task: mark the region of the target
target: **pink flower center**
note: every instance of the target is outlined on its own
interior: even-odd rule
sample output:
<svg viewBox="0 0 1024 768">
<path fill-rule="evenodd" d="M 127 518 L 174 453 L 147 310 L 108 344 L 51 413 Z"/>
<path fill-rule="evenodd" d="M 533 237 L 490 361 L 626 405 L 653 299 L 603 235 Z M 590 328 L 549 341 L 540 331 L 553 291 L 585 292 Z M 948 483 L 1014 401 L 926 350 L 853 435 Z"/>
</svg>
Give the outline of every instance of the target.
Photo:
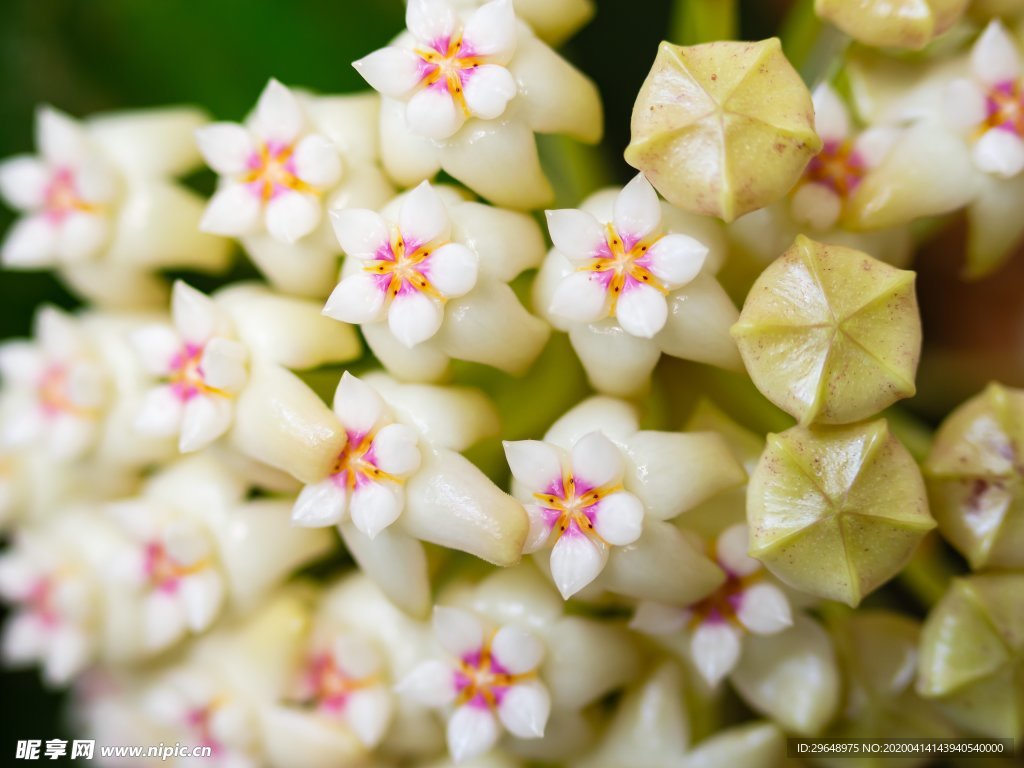
<svg viewBox="0 0 1024 768">
<path fill-rule="evenodd" d="M 491 646 L 494 635 L 488 637 L 479 651 L 466 654 L 459 662 L 459 667 L 455 675 L 455 683 L 457 694 L 456 706 L 466 704 L 479 708 L 493 709 L 500 705 L 502 699 L 509 688 L 518 683 L 536 677 L 535 671 L 518 674 L 511 674 L 494 656 Z"/>
<path fill-rule="evenodd" d="M 369 482 L 385 482 L 402 483 L 401 479 L 384 471 L 378 467 L 373 442 L 376 436 L 375 432 L 360 433 L 350 430 L 345 447 L 339 455 L 329 475 L 337 485 L 351 491 Z"/>
<path fill-rule="evenodd" d="M 376 677 L 354 678 L 349 676 L 339 667 L 331 653 L 323 652 L 312 655 L 304 672 L 301 688 L 300 703 L 314 707 L 327 714 L 338 715 L 343 711 L 351 694 L 359 690 L 379 684 Z"/>
<path fill-rule="evenodd" d="M 727 576 L 724 582 L 715 592 L 689 608 L 692 614 L 691 627 L 704 622 L 727 622 L 745 632 L 745 627 L 739 619 L 738 614 L 745 592 L 754 585 L 764 580 L 764 574 L 759 570 L 745 576 L 740 575 L 731 570 L 718 556 L 713 557 Z"/>
<path fill-rule="evenodd" d="M 204 349 L 202 345 L 186 343 L 170 362 L 170 370 L 169 383 L 176 396 L 183 401 L 187 401 L 202 393 L 208 393 L 216 391 L 206 385 L 201 365 Z"/>
<path fill-rule="evenodd" d="M 579 267 L 579 271 L 593 272 L 611 296 L 609 314 L 614 315 L 618 297 L 624 292 L 642 285 L 649 285 L 664 295 L 669 292 L 664 285 L 650 270 L 651 258 L 648 251 L 661 237 L 656 235 L 642 238 L 620 234 L 612 224 L 607 224 L 605 240 L 596 257 Z"/>
<path fill-rule="evenodd" d="M 1009 132 L 1024 138 L 1024 95 L 1020 81 L 1004 81 L 993 86 L 988 92 L 986 102 L 986 118 L 979 127 L 979 133 L 984 133 L 987 129 L 995 128 Z"/>
<path fill-rule="evenodd" d="M 242 175 L 242 183 L 246 184 L 255 196 L 259 198 L 265 203 L 288 191 L 295 191 L 310 194 L 317 194 L 318 190 L 300 179 L 297 175 L 293 145 L 277 142 L 269 142 L 261 145 L 258 151 L 252 153 L 247 162 L 248 170 Z"/>
<path fill-rule="evenodd" d="M 556 538 L 565 535 L 587 535 L 603 541 L 595 529 L 595 521 L 601 499 L 622 489 L 622 485 L 595 487 L 576 477 L 570 472 L 565 472 L 562 477 L 555 481 L 542 493 L 535 493 L 534 498 L 538 500 L 545 513 L 545 520 L 550 528 L 556 531 Z"/>
<path fill-rule="evenodd" d="M 206 705 L 193 708 L 188 711 L 185 716 L 185 727 L 193 734 L 198 746 L 210 747 L 212 755 L 217 755 L 222 752 L 223 746 L 214 736 L 212 730 L 212 716 L 221 705 L 220 700 L 215 700 Z"/>
<path fill-rule="evenodd" d="M 483 57 L 476 55 L 469 43 L 463 39 L 461 33 L 448 38 L 442 38 L 434 41 L 426 47 L 414 49 L 421 59 L 421 86 L 447 91 L 466 115 L 471 114 L 464 96 L 465 84 L 475 69 L 485 62 Z"/>
<path fill-rule="evenodd" d="M 866 171 L 866 165 L 862 157 L 856 152 L 852 140 L 845 139 L 841 141 L 831 140 L 825 141 L 822 149 L 809 163 L 804 174 L 805 181 L 826 186 L 842 198 L 848 197 L 860 183 Z"/>
<path fill-rule="evenodd" d="M 67 216 L 75 212 L 94 212 L 98 208 L 83 200 L 78 191 L 73 171 L 67 168 L 59 168 L 54 173 L 44 192 L 44 201 L 45 215 L 50 222 L 56 224 L 62 221 Z"/>
<path fill-rule="evenodd" d="M 388 243 L 380 247 L 375 254 L 376 258 L 365 263 L 364 270 L 374 276 L 378 289 L 385 293 L 388 303 L 399 295 L 414 291 L 420 291 L 443 303 L 447 298 L 431 284 L 429 278 L 431 253 L 445 243 L 434 242 L 422 245 L 410 240 L 404 239 L 401 233 L 396 230 Z"/>
<path fill-rule="evenodd" d="M 145 547 L 143 570 L 146 577 L 154 589 L 167 593 L 173 593 L 177 591 L 183 578 L 201 571 L 207 567 L 208 563 L 203 559 L 189 565 L 184 565 L 180 563 L 170 555 L 164 545 L 158 541 L 150 541 Z"/>
<path fill-rule="evenodd" d="M 77 415 L 85 415 L 84 410 L 75 404 L 69 395 L 68 376 L 67 368 L 60 364 L 53 364 L 44 371 L 38 383 L 38 400 L 43 413 L 48 416 L 55 416 L 61 413 L 69 413 Z"/>
<path fill-rule="evenodd" d="M 42 577 L 35 582 L 29 590 L 25 599 L 25 607 L 45 626 L 52 628 L 60 622 L 60 615 L 54 602 L 54 592 L 55 585 L 53 579 L 48 577 Z"/>
</svg>

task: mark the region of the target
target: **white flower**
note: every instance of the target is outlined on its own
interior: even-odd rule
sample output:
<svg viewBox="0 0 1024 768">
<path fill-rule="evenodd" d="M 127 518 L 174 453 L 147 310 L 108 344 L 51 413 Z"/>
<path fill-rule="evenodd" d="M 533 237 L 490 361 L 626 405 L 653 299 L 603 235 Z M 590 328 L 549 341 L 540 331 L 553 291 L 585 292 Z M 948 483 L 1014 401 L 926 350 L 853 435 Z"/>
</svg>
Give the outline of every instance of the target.
<svg viewBox="0 0 1024 768">
<path fill-rule="evenodd" d="M 195 451 L 211 443 L 227 431 L 233 419 L 233 399 L 246 383 L 247 375 L 246 363 L 248 354 L 246 347 L 232 338 L 226 316 L 213 300 L 178 280 L 174 287 L 171 310 L 175 327 L 152 326 L 136 331 L 132 340 L 138 355 L 149 373 L 162 378 L 163 382 L 152 389 L 144 399 L 135 424 L 137 431 L 147 435 L 160 436 L 180 434 L 179 447 L 182 452 Z"/>
<path fill-rule="evenodd" d="M 451 241 L 451 223 L 443 201 L 426 181 L 404 197 L 396 224 L 390 226 L 380 215 L 368 210 L 344 210 L 333 213 L 335 231 L 347 255 L 363 262 L 362 271 L 344 278 L 328 300 L 324 313 L 336 319 L 356 324 L 380 322 L 386 317 L 390 331 L 401 343 L 410 348 L 434 336 L 441 327 L 445 304 L 449 299 L 465 295 L 477 284 L 479 256 L 466 246 Z"/>
<path fill-rule="evenodd" d="M 322 526 L 338 524 L 347 516 L 359 531 L 372 539 L 396 520 L 404 507 L 404 481 L 419 468 L 421 461 L 417 432 L 410 427 L 396 422 L 380 395 L 370 386 L 346 372 L 339 385 L 333 407 L 348 439 L 329 476 L 318 483 L 307 485 L 299 495 L 292 513 L 293 522 L 306 526 Z"/>
<path fill-rule="evenodd" d="M 577 440 L 568 453 L 553 445 L 538 441 L 505 442 L 504 447 L 513 475 L 532 493 L 533 502 L 525 506 L 530 519 L 530 534 L 524 548 L 524 552 L 533 552 L 545 545 L 553 533 L 556 539 L 550 561 L 552 576 L 563 597 L 567 599 L 591 582 L 604 568 L 610 547 L 632 544 L 639 538 L 643 526 L 644 508 L 639 499 L 623 487 L 624 462 L 620 450 L 601 432 L 592 432 Z"/>
<path fill-rule="evenodd" d="M 586 212 L 578 210 L 547 211 L 548 227 L 555 247 L 576 266 L 577 271 L 563 278 L 551 298 L 549 312 L 573 322 L 592 323 L 610 316 L 616 318 L 623 330 L 634 336 L 651 338 L 664 327 L 668 316 L 666 294 L 691 282 L 701 270 L 708 252 L 707 247 L 684 234 L 666 234 L 660 230 L 662 214 L 657 194 L 642 173 L 638 174 L 621 192 L 616 200 L 612 222 L 602 223 Z"/>
<path fill-rule="evenodd" d="M 549 45 L 556 46 L 568 39 L 590 20 L 594 13 L 594 0 L 515 0 L 515 13 L 521 18 Z M 453 6 L 459 8 L 475 8 L 485 4 L 488 0 L 453 0 Z"/>
<path fill-rule="evenodd" d="M 10 342 L 0 346 L 0 369 L 5 385 L 0 443 L 19 448 L 41 443 L 50 456 L 58 460 L 82 457 L 95 441 L 106 398 L 107 377 L 84 330 L 77 319 L 53 307 L 40 308 L 35 321 L 35 342 Z"/>
<path fill-rule="evenodd" d="M 758 635 L 774 635 L 793 625 L 792 610 L 784 592 L 768 580 L 760 563 L 747 555 L 747 528 L 743 523 L 728 528 L 718 536 L 714 550 L 715 559 L 726 575 L 726 580 L 712 595 L 685 609 L 654 602 L 641 602 L 631 623 L 633 628 L 652 635 L 667 635 L 688 629 L 690 655 L 699 672 L 710 685 L 716 685 L 736 668 L 741 656 L 743 636 L 747 631 Z"/>
<path fill-rule="evenodd" d="M 397 687 L 399 693 L 427 706 L 438 707 L 454 705 L 447 727 L 448 749 L 456 763 L 471 759 L 486 752 L 496 744 L 503 728 L 518 738 L 535 739 L 543 737 L 551 708 L 550 695 L 537 674 L 546 650 L 543 642 L 530 631 L 514 625 L 503 625 L 494 630 L 487 629 L 475 613 L 459 609 L 439 606 L 435 608 L 433 623 L 436 637 L 450 657 L 448 661 L 433 660 L 424 662 L 410 672 Z"/>
</svg>

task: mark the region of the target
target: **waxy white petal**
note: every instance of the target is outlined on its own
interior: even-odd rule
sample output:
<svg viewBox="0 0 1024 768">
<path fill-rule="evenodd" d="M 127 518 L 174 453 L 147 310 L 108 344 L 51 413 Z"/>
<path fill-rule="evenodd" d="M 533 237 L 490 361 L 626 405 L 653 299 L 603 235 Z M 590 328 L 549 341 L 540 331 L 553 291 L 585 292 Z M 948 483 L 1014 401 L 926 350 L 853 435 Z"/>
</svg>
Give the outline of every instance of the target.
<svg viewBox="0 0 1024 768">
<path fill-rule="evenodd" d="M 606 436 L 601 431 L 593 431 L 580 438 L 573 446 L 570 453 L 572 471 L 578 486 L 584 484 L 590 488 L 595 488 L 615 484 L 621 481 L 624 470 L 624 461 L 621 450 Z"/>
<path fill-rule="evenodd" d="M 737 613 L 737 618 L 749 631 L 762 635 L 774 634 L 791 626 L 793 622 L 791 608 L 788 600 L 780 588 L 770 583 L 760 583 L 751 586 L 744 590 Z"/>
<path fill-rule="evenodd" d="M 641 284 L 624 290 L 617 301 L 616 308 L 616 317 L 621 327 L 629 334 L 642 338 L 651 338 L 663 328 L 668 318 L 668 307 L 664 296 L 653 287 Z"/>
<path fill-rule="evenodd" d="M 596 257 L 602 249 L 607 250 L 606 232 L 604 226 L 588 213 L 574 209 L 546 210 L 548 228 L 554 247 L 571 261 L 587 261 Z"/>
<path fill-rule="evenodd" d="M 631 493 L 623 491 L 608 495 L 598 503 L 594 523 L 597 533 L 607 542 L 612 545 L 621 546 L 633 543 L 640 537 L 643 528 L 644 508 L 639 499 Z"/>
<path fill-rule="evenodd" d="M 446 734 L 448 748 L 454 762 L 459 763 L 479 756 L 490 750 L 497 742 L 500 733 L 496 719 L 488 709 L 466 704 L 456 709 L 448 722 Z"/>
<path fill-rule="evenodd" d="M 423 182 L 403 196 L 398 219 L 398 225 L 405 243 L 407 251 L 439 239 L 446 239 L 450 236 L 451 228 L 448 212 L 439 194 L 428 182 Z"/>
<path fill-rule="evenodd" d="M 181 351 L 182 343 L 180 338 L 175 330 L 169 326 L 163 325 L 149 325 L 133 331 L 130 337 L 131 344 L 138 358 L 146 372 L 155 376 L 162 376 L 170 372 L 173 360 Z"/>
<path fill-rule="evenodd" d="M 276 196 L 267 203 L 265 216 L 267 231 L 280 242 L 293 243 L 302 238 L 314 230 L 319 223 L 322 213 L 322 204 L 318 196 L 294 191 L 287 191 Z"/>
<path fill-rule="evenodd" d="M 989 86 L 1013 80 L 1020 76 L 1021 72 L 1020 58 L 1015 43 L 1003 25 L 997 20 L 992 20 L 974 45 L 970 56 L 972 72 L 976 79 Z"/>
<path fill-rule="evenodd" d="M 629 624 L 630 628 L 649 635 L 671 635 L 683 630 L 690 616 L 689 612 L 677 606 L 645 600 L 640 602 Z"/>
<path fill-rule="evenodd" d="M 531 632 L 513 625 L 507 625 L 500 628 L 496 633 L 492 641 L 491 650 L 494 658 L 505 670 L 514 675 L 524 674 L 538 668 L 542 662 L 545 650 L 544 645 L 538 637 Z"/>
<path fill-rule="evenodd" d="M 238 341 L 216 336 L 207 343 L 201 359 L 204 381 L 209 387 L 235 394 L 245 385 L 247 378 L 246 362 L 248 355 L 246 347 Z"/>
<path fill-rule="evenodd" d="M 517 19 L 511 0 L 492 0 L 482 6 L 469 17 L 463 30 L 463 45 L 468 46 L 474 55 L 486 57 L 501 64 L 507 63 L 515 51 L 516 45 Z"/>
<path fill-rule="evenodd" d="M 758 561 L 748 555 L 748 533 L 747 526 L 742 522 L 729 527 L 720 533 L 716 541 L 716 558 L 721 566 L 734 575 L 740 577 L 749 575 L 759 570 L 762 566 Z"/>
<path fill-rule="evenodd" d="M 1014 177 L 1024 169 L 1024 141 L 1014 133 L 997 128 L 993 128 L 986 131 L 973 146 L 972 156 L 976 166 L 984 172 L 1004 178 Z"/>
<path fill-rule="evenodd" d="M 812 96 L 814 108 L 815 132 L 825 141 L 841 141 L 847 138 L 850 132 L 850 124 L 848 111 L 844 103 L 836 91 L 828 83 L 821 83 L 814 91 Z"/>
<path fill-rule="evenodd" d="M 680 234 L 670 234 L 658 239 L 647 252 L 645 261 L 649 260 L 648 269 L 671 290 L 687 284 L 694 279 L 703 267 L 709 251 L 708 247 L 691 237 Z"/>
<path fill-rule="evenodd" d="M 217 331 L 221 320 L 219 308 L 211 298 L 178 279 L 174 285 L 172 293 L 172 316 L 175 325 L 184 340 L 193 344 L 205 344 Z"/>
<path fill-rule="evenodd" d="M 70 264 L 86 261 L 97 254 L 109 236 L 109 224 L 106 216 L 76 211 L 65 217 L 57 227 L 56 251 L 59 259 L 64 262 Z"/>
<path fill-rule="evenodd" d="M 699 672 L 710 685 L 715 686 L 734 669 L 739 660 L 742 648 L 740 631 L 723 621 L 704 621 L 699 624 L 692 634 L 690 645 L 691 657 Z"/>
<path fill-rule="evenodd" d="M 428 660 L 418 665 L 396 685 L 396 690 L 399 694 L 425 706 L 440 707 L 453 701 L 456 697 L 455 676 L 453 669 L 443 662 L 436 660 Z"/>
<path fill-rule="evenodd" d="M 22 217 L 9 228 L 0 251 L 0 257 L 5 265 L 13 267 L 28 268 L 47 266 L 54 262 L 56 252 L 57 230 L 43 215 Z"/>
<path fill-rule="evenodd" d="M 297 144 L 293 155 L 297 178 L 321 190 L 325 190 L 335 184 L 341 176 L 342 164 L 338 147 L 323 135 L 313 134 L 305 137 Z"/>
<path fill-rule="evenodd" d="M 380 685 L 360 689 L 350 694 L 345 703 L 344 719 L 365 747 L 374 748 L 383 738 L 391 719 L 393 706 L 391 694 Z"/>
<path fill-rule="evenodd" d="M 421 89 L 415 93 L 409 101 L 406 108 L 406 122 L 410 131 L 424 137 L 437 140 L 449 138 L 461 128 L 466 119 L 464 114 L 456 103 L 447 89 L 437 86 L 432 86 Z"/>
<path fill-rule="evenodd" d="M 386 405 L 378 392 L 370 385 L 346 371 L 342 377 L 335 395 L 333 407 L 347 432 L 362 435 L 372 430 L 387 413 Z"/>
<path fill-rule="evenodd" d="M 348 256 L 364 260 L 372 260 L 377 258 L 378 252 L 388 245 L 390 237 L 390 230 L 384 219 L 376 212 L 365 209 L 343 209 L 331 211 L 332 227 L 342 248 Z"/>
<path fill-rule="evenodd" d="M 228 181 L 210 199 L 200 221 L 199 227 L 202 232 L 237 237 L 252 233 L 258 228 L 261 210 L 261 201 L 250 189 L 242 184 Z"/>
<path fill-rule="evenodd" d="M 433 286 L 447 298 L 459 297 L 469 292 L 477 284 L 479 259 L 476 253 L 460 243 L 448 243 L 435 250 L 424 264 L 424 273 Z"/>
<path fill-rule="evenodd" d="M 410 0 L 407 6 L 405 19 L 407 28 L 421 43 L 428 44 L 446 42 L 455 31 L 456 27 L 456 18 L 453 8 L 444 0 Z"/>
<path fill-rule="evenodd" d="M 967 78 L 958 78 L 949 83 L 944 96 L 943 107 L 943 116 L 950 125 L 965 133 L 972 130 L 985 120 L 988 114 L 987 96 L 984 89 L 974 80 Z"/>
<path fill-rule="evenodd" d="M 339 524 L 345 512 L 347 494 L 333 479 L 328 478 L 316 483 L 304 486 L 296 500 L 291 513 L 291 521 L 293 525 L 304 527 L 322 527 Z"/>
<path fill-rule="evenodd" d="M 373 89 L 386 96 L 397 99 L 405 99 L 422 80 L 421 58 L 411 51 L 393 46 L 389 46 L 377 50 L 354 62 L 353 66 Z"/>
<path fill-rule="evenodd" d="M 394 298 L 388 310 L 388 323 L 389 329 L 396 339 L 407 348 L 411 348 L 435 335 L 440 328 L 443 318 L 443 307 L 438 301 L 419 291 L 400 294 Z"/>
<path fill-rule="evenodd" d="M 381 662 L 380 655 L 374 645 L 362 636 L 353 634 L 341 634 L 333 639 L 330 646 L 331 652 L 335 662 L 344 672 L 347 676 L 357 679 L 366 678 L 376 674 L 380 670 Z"/>
<path fill-rule="evenodd" d="M 843 200 L 830 187 L 814 182 L 808 182 L 800 185 L 792 197 L 790 204 L 790 213 L 798 223 L 806 224 L 819 231 L 829 230 L 836 224 L 842 212 Z"/>
<path fill-rule="evenodd" d="M 604 568 L 608 555 L 607 550 L 593 541 L 577 529 L 573 523 L 559 538 L 552 550 L 550 560 L 551 574 L 556 586 L 564 599 L 568 599 L 577 592 L 591 583 Z"/>
<path fill-rule="evenodd" d="M 354 489 L 349 506 L 349 515 L 356 528 L 372 540 L 383 530 L 389 526 L 400 516 L 404 503 L 404 495 L 401 487 L 389 482 L 368 482 Z"/>
<path fill-rule="evenodd" d="M 55 685 L 64 685 L 85 668 L 90 659 L 91 651 L 89 639 L 83 632 L 71 626 L 61 626 L 51 631 L 43 669 L 44 676 L 48 683 Z"/>
<path fill-rule="evenodd" d="M 210 568 L 205 568 L 199 572 L 185 577 L 180 581 L 179 588 L 187 625 L 194 632 L 201 632 L 211 625 L 219 612 L 224 599 L 224 586 L 220 576 Z"/>
<path fill-rule="evenodd" d="M 469 71 L 463 87 L 463 94 L 468 108 L 474 116 L 487 120 L 498 118 L 504 113 L 509 102 L 516 96 L 518 89 L 515 79 L 505 67 L 493 64 L 483 64 Z"/>
<path fill-rule="evenodd" d="M 332 292 L 323 310 L 323 314 L 340 321 L 355 324 L 378 322 L 383 318 L 386 294 L 373 277 L 367 272 L 358 272 L 343 279 Z"/>
<path fill-rule="evenodd" d="M 305 120 L 301 106 L 293 93 L 276 79 L 271 79 L 261 94 L 257 104 L 254 128 L 263 140 L 287 143 L 293 142 L 302 130 Z"/>
<path fill-rule="evenodd" d="M 36 145 L 42 157 L 52 166 L 66 165 L 77 166 L 88 158 L 94 151 L 81 124 L 70 116 L 48 105 L 43 105 L 38 109 L 36 117 Z"/>
<path fill-rule="evenodd" d="M 389 474 L 404 478 L 416 471 L 420 467 L 421 459 L 416 430 L 403 424 L 391 424 L 382 428 L 375 437 L 373 443 L 373 453 L 378 467 Z"/>
<path fill-rule="evenodd" d="M 160 591 L 155 591 L 144 597 L 142 610 L 145 644 L 149 650 L 155 651 L 164 649 L 180 638 L 186 631 L 186 622 L 183 604 L 176 596 Z"/>
<path fill-rule="evenodd" d="M 551 708 L 550 696 L 544 685 L 535 681 L 513 685 L 505 694 L 498 708 L 498 715 L 505 728 L 516 737 L 527 739 L 543 737 Z"/>
<path fill-rule="evenodd" d="M 31 614 L 21 613 L 9 619 L 3 631 L 2 651 L 5 660 L 11 663 L 27 662 L 37 658 L 41 649 L 45 648 L 47 639 L 47 631 L 45 626 Z"/>
<path fill-rule="evenodd" d="M 606 285 L 601 282 L 596 273 L 589 271 L 575 271 L 564 277 L 558 284 L 552 296 L 549 308 L 550 313 L 573 322 L 584 323 L 596 322 L 606 316 L 608 305 L 608 291 Z"/>
<path fill-rule="evenodd" d="M 73 414 L 61 413 L 49 423 L 47 438 L 47 444 L 49 452 L 54 459 L 61 461 L 80 457 L 91 446 L 96 434 L 96 425 L 91 419 L 83 418 Z"/>
<path fill-rule="evenodd" d="M 548 521 L 545 512 L 542 507 L 536 504 L 524 504 L 529 521 L 529 530 L 523 545 L 523 554 L 529 554 L 535 552 L 544 546 L 551 534 L 552 526 Z"/>
<path fill-rule="evenodd" d="M 226 122 L 218 122 L 199 128 L 196 132 L 196 139 L 199 150 L 207 164 L 217 173 L 225 175 L 236 175 L 245 171 L 255 150 L 249 131 L 239 124 Z"/>
<path fill-rule="evenodd" d="M 134 429 L 141 434 L 156 437 L 164 437 L 177 434 L 181 427 L 184 406 L 181 400 L 169 385 L 160 385 L 149 390 L 144 396 L 134 421 Z"/>
<path fill-rule="evenodd" d="M 618 234 L 622 238 L 642 239 L 653 232 L 660 224 L 662 212 L 656 191 L 641 172 L 635 176 L 621 191 L 616 198 L 614 205 L 613 221 Z"/>
<path fill-rule="evenodd" d="M 112 200 L 117 191 L 117 181 L 115 177 L 107 167 L 98 161 L 89 161 L 79 167 L 75 174 L 75 187 L 78 194 L 83 200 L 89 203 L 103 204 Z"/>
<path fill-rule="evenodd" d="M 22 155 L 0 162 L 0 195 L 12 206 L 20 210 L 31 210 L 42 206 L 50 176 L 47 166 L 34 156 Z"/>
<path fill-rule="evenodd" d="M 563 470 L 563 455 L 560 449 L 545 442 L 532 440 L 504 441 L 503 446 L 510 469 L 515 478 L 532 493 L 550 493 L 554 486 L 561 486 Z"/>
<path fill-rule="evenodd" d="M 226 433 L 233 419 L 233 403 L 229 398 L 217 395 L 209 395 L 199 394 L 190 399 L 184 406 L 179 443 L 179 450 L 183 453 L 193 452 L 205 447 Z"/>
<path fill-rule="evenodd" d="M 902 129 L 894 126 L 887 126 L 883 125 L 870 128 L 861 132 L 854 142 L 854 151 L 859 155 L 866 166 L 870 169 L 880 166 L 902 134 Z"/>
<path fill-rule="evenodd" d="M 460 659 L 469 654 L 476 653 L 482 648 L 484 639 L 484 627 L 474 613 L 460 609 L 439 605 L 434 608 L 432 623 L 435 635 L 447 652 Z"/>
</svg>

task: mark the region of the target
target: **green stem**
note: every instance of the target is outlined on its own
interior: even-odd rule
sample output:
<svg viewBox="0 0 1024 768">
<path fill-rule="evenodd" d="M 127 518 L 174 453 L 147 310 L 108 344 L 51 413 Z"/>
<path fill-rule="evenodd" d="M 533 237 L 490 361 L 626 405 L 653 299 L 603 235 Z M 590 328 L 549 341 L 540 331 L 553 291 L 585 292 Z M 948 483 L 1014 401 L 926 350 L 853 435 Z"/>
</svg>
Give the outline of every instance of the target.
<svg viewBox="0 0 1024 768">
<path fill-rule="evenodd" d="M 688 45 L 721 40 L 733 40 L 738 37 L 739 27 L 738 4 L 737 0 L 675 0 L 670 17 L 669 32 L 669 40 L 675 44 Z"/>
<path fill-rule="evenodd" d="M 938 536 L 933 533 L 922 541 L 911 560 L 899 575 L 898 579 L 908 591 L 916 597 L 924 607 L 929 608 L 942 598 L 949 586 L 950 580 L 958 573 L 955 565 L 947 555 Z"/>
</svg>

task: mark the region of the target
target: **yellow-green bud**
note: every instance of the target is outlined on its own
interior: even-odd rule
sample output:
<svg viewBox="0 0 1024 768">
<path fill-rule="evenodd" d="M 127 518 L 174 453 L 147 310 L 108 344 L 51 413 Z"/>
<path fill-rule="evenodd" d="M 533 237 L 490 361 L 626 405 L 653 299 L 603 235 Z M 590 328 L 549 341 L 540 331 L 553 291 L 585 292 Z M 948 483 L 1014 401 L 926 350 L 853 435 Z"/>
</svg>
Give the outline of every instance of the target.
<svg viewBox="0 0 1024 768">
<path fill-rule="evenodd" d="M 814 109 L 808 89 L 783 54 L 777 38 L 757 42 L 714 42 L 684 48 L 663 41 L 653 66 L 635 101 L 631 123 L 632 137 L 624 155 L 629 164 L 642 171 L 668 202 L 684 210 L 730 220 L 783 198 L 799 178 L 809 160 L 820 150 L 822 144 L 814 129 Z"/>
<path fill-rule="evenodd" d="M 750 534 L 750 553 L 782 581 L 804 592 L 856 605 L 863 597 L 898 573 L 910 558 L 920 539 L 936 525 L 929 514 L 923 479 L 911 455 L 890 432 L 884 418 L 872 422 L 841 427 L 793 428 L 780 434 L 769 434 L 766 450 L 748 483 L 747 516 Z"/>
<path fill-rule="evenodd" d="M 854 249 L 818 243 L 800 235 L 792 247 L 764 270 L 749 292 L 738 322 L 731 328 L 752 381 L 766 397 L 805 425 L 815 422 L 839 425 L 868 418 L 901 398 L 913 395 L 921 342 L 921 323 L 914 289 L 915 273 L 890 266 Z"/>
<path fill-rule="evenodd" d="M 829 21 L 858 41 L 870 46 L 920 49 L 953 26 L 963 14 L 970 0 L 815 0 L 815 10 L 818 16 Z"/>
</svg>

